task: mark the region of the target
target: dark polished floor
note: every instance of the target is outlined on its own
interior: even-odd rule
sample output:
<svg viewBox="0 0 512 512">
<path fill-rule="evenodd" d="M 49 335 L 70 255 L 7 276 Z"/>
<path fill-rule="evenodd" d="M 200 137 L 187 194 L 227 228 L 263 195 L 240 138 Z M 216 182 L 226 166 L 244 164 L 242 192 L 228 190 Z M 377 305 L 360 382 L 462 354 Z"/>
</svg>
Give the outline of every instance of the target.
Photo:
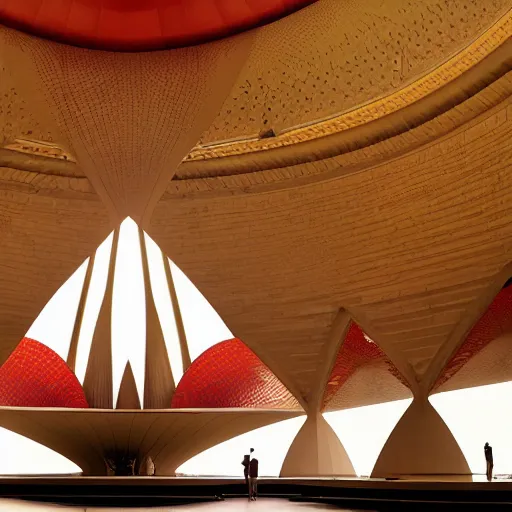
<svg viewBox="0 0 512 512">
<path fill-rule="evenodd" d="M 120 510 L 143 511 L 186 511 L 225 512 L 247 511 L 305 512 L 335 510 L 349 511 L 356 510 L 377 511 L 428 510 L 437 512 L 459 510 L 512 510 L 512 481 L 480 482 L 446 481 L 396 481 L 353 479 L 276 479 L 261 479 L 259 485 L 261 496 L 257 502 L 250 502 L 245 498 L 241 498 L 246 489 L 242 479 L 142 477 L 24 477 L 1 477 L 0 482 L 0 512 L 81 511 L 113 511 Z"/>
<path fill-rule="evenodd" d="M 142 512 L 246 512 L 253 512 L 271 511 L 280 512 L 319 512 L 333 510 L 351 510 L 343 509 L 326 504 L 320 504 L 294 503 L 287 500 L 270 498 L 262 498 L 255 502 L 250 502 L 245 499 L 233 499 L 217 502 L 171 506 L 162 506 L 147 508 L 133 507 L 125 507 L 121 508 L 111 507 L 105 508 L 99 507 L 65 506 L 48 503 L 30 503 L 14 500 L 0 500 L 0 512 L 78 512 L 114 512 L 119 511 Z"/>
</svg>

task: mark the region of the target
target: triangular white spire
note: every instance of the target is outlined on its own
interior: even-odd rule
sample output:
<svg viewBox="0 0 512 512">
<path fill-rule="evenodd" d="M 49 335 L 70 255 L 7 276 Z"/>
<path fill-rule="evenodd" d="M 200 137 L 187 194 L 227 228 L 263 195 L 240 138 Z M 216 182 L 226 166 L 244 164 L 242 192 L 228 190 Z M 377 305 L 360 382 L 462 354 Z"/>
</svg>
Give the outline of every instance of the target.
<svg viewBox="0 0 512 512">
<path fill-rule="evenodd" d="M 210 347 L 222 341 L 233 338 L 233 334 L 203 295 L 177 266 L 163 254 L 155 242 L 145 233 L 144 238 L 146 245 L 151 286 L 175 384 L 179 382 L 188 365 Z M 113 404 L 117 402 L 120 385 L 127 363 L 131 366 L 140 401 L 144 402 L 144 393 L 146 354 L 146 333 L 145 294 L 139 230 L 132 218 L 127 218 L 121 223 L 115 268 L 112 307 L 112 368 Z M 45 344 L 66 360 L 69 352 L 71 338 L 87 266 L 86 261 L 63 285 L 48 303 L 30 329 L 27 335 Z M 91 345 L 100 308 L 105 294 L 112 242 L 112 233 L 99 247 L 96 253 L 89 287 L 86 291 L 86 298 L 76 352 L 75 372 L 79 381 L 83 384 L 91 349 Z"/>
</svg>

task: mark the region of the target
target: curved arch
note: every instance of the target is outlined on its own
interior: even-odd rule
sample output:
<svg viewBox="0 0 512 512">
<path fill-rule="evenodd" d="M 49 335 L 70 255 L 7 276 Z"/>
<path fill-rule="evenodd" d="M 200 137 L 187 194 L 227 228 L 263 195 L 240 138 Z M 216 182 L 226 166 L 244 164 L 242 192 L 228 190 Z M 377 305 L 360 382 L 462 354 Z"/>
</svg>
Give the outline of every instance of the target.
<svg viewBox="0 0 512 512">
<path fill-rule="evenodd" d="M 327 476 L 355 476 L 354 467 L 344 447 L 336 434 L 320 413 L 311 413 L 308 417 L 292 443 L 284 460 L 280 475 L 282 477 L 304 477 Z"/>
<path fill-rule="evenodd" d="M 176 473 L 188 475 L 218 476 L 222 477 L 231 476 L 242 477 L 241 471 L 242 467 L 240 463 L 241 456 L 251 447 L 255 448 L 254 456 L 259 459 L 259 475 L 265 477 L 278 477 L 287 452 L 293 440 L 304 423 L 306 416 L 300 416 L 255 429 L 230 439 L 212 447 L 196 455 L 177 468 Z M 271 444 L 267 441 L 272 438 Z"/>
<path fill-rule="evenodd" d="M 380 453 L 391 433 L 411 403 L 412 398 L 387 402 L 370 405 L 356 406 L 352 408 L 323 413 L 324 417 L 336 434 L 345 448 L 354 466 L 356 474 L 360 477 L 369 477 Z"/>
<path fill-rule="evenodd" d="M 467 462 L 458 444 L 450 430 L 441 417 L 426 398 L 415 398 L 394 429 L 383 448 L 377 460 L 371 476 L 377 478 L 402 477 L 438 477 L 442 475 L 449 475 L 471 480 L 471 472 Z"/>
<path fill-rule="evenodd" d="M 54 450 L 29 438 L 0 427 L 0 443 L 2 447 L 2 456 L 0 459 L 0 475 L 62 475 L 79 474 L 83 471 L 77 464 Z"/>
</svg>

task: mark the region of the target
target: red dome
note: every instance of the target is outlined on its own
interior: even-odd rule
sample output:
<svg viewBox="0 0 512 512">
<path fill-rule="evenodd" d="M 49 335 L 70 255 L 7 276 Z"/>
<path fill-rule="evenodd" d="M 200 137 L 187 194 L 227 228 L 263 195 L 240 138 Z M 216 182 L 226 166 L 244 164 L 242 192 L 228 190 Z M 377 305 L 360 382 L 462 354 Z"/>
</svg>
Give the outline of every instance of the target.
<svg viewBox="0 0 512 512">
<path fill-rule="evenodd" d="M 55 352 L 39 342 L 25 337 L 0 368 L 0 405 L 5 406 L 34 407 L 56 407 L 85 408 L 89 407 L 82 388 L 78 380 L 63 360 Z"/>
<path fill-rule="evenodd" d="M 313 2 L 315 0 L 57 0 L 0 0 L 0 22 L 39 35 L 75 45 L 101 49 L 136 51 L 195 44 L 250 28 L 278 18 Z"/>
<path fill-rule="evenodd" d="M 193 362 L 180 381 L 172 400 L 172 408 L 235 408 L 239 407 L 256 408 L 271 408 L 292 409 L 299 407 L 297 401 L 279 380 L 244 343 L 237 339 L 232 339 L 217 344 L 207 350 Z"/>
</svg>

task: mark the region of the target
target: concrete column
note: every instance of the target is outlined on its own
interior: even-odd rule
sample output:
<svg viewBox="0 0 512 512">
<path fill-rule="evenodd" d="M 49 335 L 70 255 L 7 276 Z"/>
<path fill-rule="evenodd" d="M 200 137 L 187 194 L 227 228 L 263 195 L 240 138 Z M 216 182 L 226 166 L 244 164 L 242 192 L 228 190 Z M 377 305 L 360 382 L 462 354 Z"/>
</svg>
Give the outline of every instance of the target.
<svg viewBox="0 0 512 512">
<path fill-rule="evenodd" d="M 146 345 L 145 376 L 143 408 L 148 409 L 158 409 L 170 407 L 171 401 L 175 388 L 175 384 L 170 364 L 169 357 L 160 321 L 157 310 L 151 283 L 148 256 L 144 232 L 139 226 L 139 237 L 144 280 L 146 323 Z"/>
<path fill-rule="evenodd" d="M 114 231 L 109 263 L 106 288 L 95 328 L 83 386 L 86 397 L 91 408 L 113 409 L 112 366 L 112 345 L 111 341 L 112 325 L 112 309 L 115 271 L 120 228 L 118 226 Z"/>
<path fill-rule="evenodd" d="M 280 477 L 303 477 L 326 476 L 355 476 L 355 472 L 347 453 L 333 430 L 320 413 L 311 413 L 294 440 L 287 454 L 280 473 Z"/>
<path fill-rule="evenodd" d="M 377 478 L 420 478 L 424 479 L 437 478 L 444 476 L 472 481 L 471 472 L 464 456 L 456 440 L 443 420 L 430 403 L 427 397 L 416 397 L 398 423 L 388 439 L 381 452 L 376 463 L 371 476 Z"/>
</svg>

